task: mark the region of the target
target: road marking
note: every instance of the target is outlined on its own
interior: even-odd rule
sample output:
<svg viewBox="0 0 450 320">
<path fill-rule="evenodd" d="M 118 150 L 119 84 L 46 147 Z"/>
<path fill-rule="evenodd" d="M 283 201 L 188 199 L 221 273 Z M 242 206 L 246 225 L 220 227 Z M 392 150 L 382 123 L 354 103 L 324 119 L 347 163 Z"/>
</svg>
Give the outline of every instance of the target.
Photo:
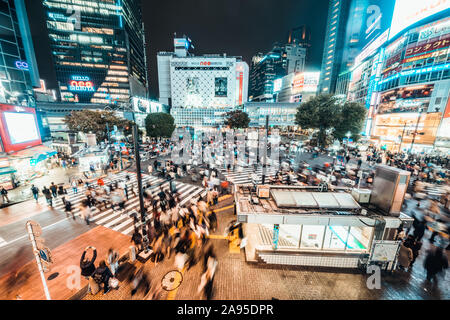
<svg viewBox="0 0 450 320">
<path fill-rule="evenodd" d="M 165 300 L 175 300 L 175 297 L 179 288 L 181 285 L 180 283 L 180 286 L 173 290 L 168 292 L 167 299 Z M 182 275 L 183 277 L 187 269 L 187 265 L 185 265 L 181 271 L 180 271 Z"/>
<path fill-rule="evenodd" d="M 1 236 L 0 239 L 0 247 L 2 247 L 8 244 Z"/>
<path fill-rule="evenodd" d="M 210 212 L 215 211 L 213 212 L 217 212 L 215 213 L 219 212 L 232 208 L 234 208 L 234 204 L 232 205 L 231 205 L 218 209 L 210 210 Z"/>
</svg>

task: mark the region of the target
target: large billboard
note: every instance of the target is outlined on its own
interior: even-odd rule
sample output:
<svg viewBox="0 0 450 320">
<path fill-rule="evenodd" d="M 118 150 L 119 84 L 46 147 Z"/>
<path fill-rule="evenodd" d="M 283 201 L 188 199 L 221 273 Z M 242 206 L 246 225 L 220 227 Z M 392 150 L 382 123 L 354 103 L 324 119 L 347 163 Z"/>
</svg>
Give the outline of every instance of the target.
<svg viewBox="0 0 450 320">
<path fill-rule="evenodd" d="M 0 107 L 0 132 L 5 152 L 19 151 L 29 147 L 42 144 L 39 132 L 35 110 L 32 108 L 22 107 L 2 104 Z"/>
<path fill-rule="evenodd" d="M 227 78 L 225 77 L 216 77 L 215 80 L 215 97 L 226 97 L 227 95 Z"/>
<path fill-rule="evenodd" d="M 389 39 L 391 39 L 397 35 L 401 31 L 417 22 L 430 16 L 445 10 L 449 10 L 450 6 L 450 0 L 396 0 L 391 26 L 390 30 Z"/>
<path fill-rule="evenodd" d="M 386 31 L 387 33 L 391 23 L 395 2 L 395 0 L 352 0 L 346 28 L 345 45 L 343 58 L 344 60 L 344 65 L 350 68 L 356 56 L 358 55 L 376 39 L 385 41 L 387 40 L 387 36 L 382 36 Z M 370 49 L 365 51 L 370 53 Z"/>
</svg>

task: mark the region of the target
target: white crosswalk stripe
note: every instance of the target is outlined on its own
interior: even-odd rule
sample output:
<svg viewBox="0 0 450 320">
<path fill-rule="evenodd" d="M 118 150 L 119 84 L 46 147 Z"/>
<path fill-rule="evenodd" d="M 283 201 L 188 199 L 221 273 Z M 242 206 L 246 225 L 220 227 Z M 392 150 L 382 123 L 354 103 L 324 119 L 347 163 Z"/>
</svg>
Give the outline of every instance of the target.
<svg viewBox="0 0 450 320">
<path fill-rule="evenodd" d="M 1 236 L 0 238 L 0 247 L 6 246 L 7 244 L 7 243 Z"/>
<path fill-rule="evenodd" d="M 251 174 L 256 173 L 258 177 L 257 183 L 262 183 L 262 169 L 260 166 L 255 172 L 255 168 L 250 168 L 246 167 L 248 168 L 242 168 L 242 172 L 236 169 L 233 171 L 228 172 L 226 169 L 221 169 L 222 174 L 231 182 L 235 184 L 248 184 L 252 183 L 252 181 Z M 266 172 L 266 179 L 270 177 L 274 177 L 276 174 L 276 170 L 273 169 L 269 170 L 269 168 Z"/>
<path fill-rule="evenodd" d="M 132 188 L 137 186 L 137 179 L 136 174 L 126 172 L 122 172 L 113 177 L 104 179 L 106 186 L 115 181 L 125 180 L 126 175 L 130 175 L 130 180 L 127 185 L 129 199 L 125 202 L 125 211 L 109 208 L 102 211 L 93 206 L 91 209 L 92 213 L 90 222 L 109 228 L 127 235 L 131 235 L 134 230 L 134 219 L 130 217 L 126 214 L 133 210 L 139 212 L 139 198 L 132 193 Z M 180 205 L 183 205 L 192 199 L 200 196 L 204 197 L 207 191 L 201 187 L 179 182 L 176 182 L 176 187 L 181 199 Z M 157 195 L 160 191 L 161 186 L 165 190 L 169 190 L 170 182 L 164 179 L 153 176 L 143 174 L 142 180 L 144 188 L 149 183 L 150 185 L 148 189 L 151 193 L 154 199 L 160 199 Z M 79 206 L 86 197 L 83 191 L 79 190 L 76 195 L 73 191 L 70 187 L 64 197 L 72 203 L 72 212 L 75 217 L 80 217 L 80 210 Z M 62 196 L 58 196 L 54 201 L 53 209 L 64 211 L 65 207 L 62 201 Z M 91 185 L 97 187 L 97 183 Z M 157 210 L 161 211 L 160 206 Z"/>
</svg>

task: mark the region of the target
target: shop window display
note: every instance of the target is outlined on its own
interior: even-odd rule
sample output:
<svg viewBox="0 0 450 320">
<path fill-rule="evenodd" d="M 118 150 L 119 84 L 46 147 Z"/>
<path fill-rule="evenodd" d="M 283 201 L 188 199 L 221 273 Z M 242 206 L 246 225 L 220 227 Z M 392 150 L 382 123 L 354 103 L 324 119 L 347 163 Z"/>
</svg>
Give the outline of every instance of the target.
<svg viewBox="0 0 450 320">
<path fill-rule="evenodd" d="M 347 226 L 327 226 L 323 245 L 323 249 L 341 250 L 345 250 L 349 233 L 349 227 Z"/>
<path fill-rule="evenodd" d="M 303 249 L 321 249 L 322 247 L 323 237 L 325 230 L 325 226 L 319 225 L 303 225 L 303 227 L 301 239 L 301 243 L 300 247 Z"/>
<path fill-rule="evenodd" d="M 347 250 L 362 251 L 368 250 L 371 248 L 369 248 L 371 240 L 373 233 L 373 227 L 350 227 L 349 238 L 348 236 L 347 245 Z"/>
</svg>

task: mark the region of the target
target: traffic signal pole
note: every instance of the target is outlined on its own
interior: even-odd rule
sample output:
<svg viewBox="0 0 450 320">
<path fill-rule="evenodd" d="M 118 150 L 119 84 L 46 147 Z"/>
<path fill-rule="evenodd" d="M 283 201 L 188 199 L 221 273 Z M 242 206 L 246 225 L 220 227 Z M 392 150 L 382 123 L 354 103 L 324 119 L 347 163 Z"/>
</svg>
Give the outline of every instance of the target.
<svg viewBox="0 0 450 320">
<path fill-rule="evenodd" d="M 138 186 L 139 200 L 141 219 L 141 227 L 143 239 L 144 251 L 146 253 L 148 252 L 149 246 L 147 233 L 146 226 L 146 211 L 144 205 L 143 195 L 142 180 L 141 168 L 139 148 L 138 135 L 138 128 L 136 122 L 133 125 L 133 132 L 134 148 L 136 167 L 136 171 Z"/>
</svg>

